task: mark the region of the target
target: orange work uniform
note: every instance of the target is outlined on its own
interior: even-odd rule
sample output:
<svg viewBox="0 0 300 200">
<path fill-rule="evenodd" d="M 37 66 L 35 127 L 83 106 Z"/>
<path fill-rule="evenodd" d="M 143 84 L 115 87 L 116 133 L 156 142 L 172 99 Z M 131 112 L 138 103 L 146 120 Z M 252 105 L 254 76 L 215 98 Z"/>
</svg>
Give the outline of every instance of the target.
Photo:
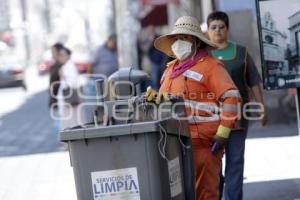
<svg viewBox="0 0 300 200">
<path fill-rule="evenodd" d="M 219 196 L 219 175 L 221 167 L 221 159 L 223 155 L 223 151 L 219 151 L 216 155 L 212 154 L 210 149 L 212 137 L 216 134 L 219 125 L 230 128 L 233 128 L 237 118 L 238 104 L 240 100 L 240 96 L 238 91 L 232 80 L 221 63 L 217 60 L 208 55 L 200 60 L 194 65 L 175 78 L 170 78 L 173 69 L 178 60 L 175 60 L 167 64 L 167 67 L 162 77 L 161 82 L 160 93 L 170 93 L 184 98 L 186 109 L 188 115 L 189 127 L 192 139 L 196 182 L 196 192 L 197 200 L 218 200 Z"/>
</svg>

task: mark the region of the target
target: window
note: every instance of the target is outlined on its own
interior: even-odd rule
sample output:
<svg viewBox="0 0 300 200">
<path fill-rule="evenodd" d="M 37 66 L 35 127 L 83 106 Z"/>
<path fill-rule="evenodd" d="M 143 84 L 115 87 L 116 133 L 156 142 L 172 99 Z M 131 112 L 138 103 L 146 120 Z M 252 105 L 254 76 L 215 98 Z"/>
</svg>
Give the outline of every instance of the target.
<svg viewBox="0 0 300 200">
<path fill-rule="evenodd" d="M 273 42 L 273 37 L 269 35 L 266 35 L 265 37 L 265 41 L 270 44 L 274 43 Z"/>
</svg>

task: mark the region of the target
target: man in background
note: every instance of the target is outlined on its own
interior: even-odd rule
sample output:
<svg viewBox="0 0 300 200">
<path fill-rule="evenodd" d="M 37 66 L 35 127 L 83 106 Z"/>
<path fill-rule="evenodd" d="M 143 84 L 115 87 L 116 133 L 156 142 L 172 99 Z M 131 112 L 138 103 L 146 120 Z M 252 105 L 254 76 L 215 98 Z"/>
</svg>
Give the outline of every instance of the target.
<svg viewBox="0 0 300 200">
<path fill-rule="evenodd" d="M 248 92 L 250 91 L 256 102 L 260 103 L 260 107 L 264 110 L 264 105 L 261 87 L 260 85 L 262 81 L 253 60 L 247 51 L 246 47 L 240 45 L 234 42 L 228 41 L 229 21 L 228 15 L 223 12 L 217 11 L 210 14 L 207 19 L 208 32 L 207 33 L 210 40 L 219 46 L 219 48 L 211 52 L 214 57 L 220 60 L 224 64 L 226 69 L 237 87 L 242 97 L 243 101 L 242 109 L 244 108 L 245 103 L 249 102 L 249 96 Z M 230 136 L 225 149 L 225 178 L 221 177 L 220 189 L 221 188 L 220 194 L 222 195 L 223 189 L 223 185 L 225 182 L 225 187 L 224 191 L 226 200 L 243 200 L 243 181 L 244 163 L 245 141 L 247 136 L 248 120 L 244 118 L 242 110 L 242 115 L 237 125 L 237 128 L 231 132 Z M 263 127 L 266 123 L 266 115 L 263 111 L 261 114 L 261 120 Z"/>
<path fill-rule="evenodd" d="M 117 38 L 115 34 L 111 34 L 107 39 L 105 43 L 98 47 L 95 52 L 92 56 L 92 60 L 90 70 L 89 68 L 88 72 L 90 75 L 86 93 L 89 98 L 85 102 L 91 105 L 90 106 L 86 106 L 85 109 L 85 121 L 90 123 L 93 119 L 93 114 L 96 107 L 96 83 L 95 81 L 104 77 L 107 78 L 113 73 L 118 70 L 118 66 L 117 43 Z"/>
<path fill-rule="evenodd" d="M 142 92 L 146 91 L 146 88 L 149 86 L 157 90 L 160 88 L 160 82 L 164 69 L 164 68 L 169 60 L 169 57 L 154 47 L 154 40 L 160 36 L 156 34 L 155 27 L 153 26 L 149 26 L 145 28 L 140 32 L 140 33 L 138 41 L 138 49 L 139 67 L 144 71 L 150 75 L 151 79 L 152 80 L 148 80 L 142 83 Z"/>
<path fill-rule="evenodd" d="M 96 93 L 95 80 L 100 77 L 98 76 L 100 75 L 104 76 L 107 78 L 113 73 L 118 70 L 118 66 L 117 45 L 117 39 L 115 34 L 111 34 L 108 38 L 104 44 L 102 45 L 97 49 L 92 57 L 91 67 L 88 72 L 92 75 L 89 82 L 88 86 L 88 90 L 87 92 L 88 96 L 95 97 Z"/>
<path fill-rule="evenodd" d="M 92 59 L 91 68 L 91 73 L 94 74 L 100 74 L 104 75 L 109 76 L 114 72 L 118 70 L 118 66 L 117 47 L 117 40 L 116 35 L 112 34 L 108 38 L 106 42 L 97 49 Z"/>
</svg>

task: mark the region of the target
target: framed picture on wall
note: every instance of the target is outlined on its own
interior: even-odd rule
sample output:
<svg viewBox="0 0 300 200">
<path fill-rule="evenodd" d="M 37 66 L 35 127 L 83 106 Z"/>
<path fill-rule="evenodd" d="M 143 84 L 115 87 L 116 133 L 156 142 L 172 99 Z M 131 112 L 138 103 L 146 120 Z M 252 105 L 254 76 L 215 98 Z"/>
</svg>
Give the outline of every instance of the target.
<svg viewBox="0 0 300 200">
<path fill-rule="evenodd" d="M 268 90 L 276 89 L 300 87 L 300 0 L 256 0 L 258 29 L 260 38 L 260 45 L 263 70 L 264 88 Z"/>
</svg>

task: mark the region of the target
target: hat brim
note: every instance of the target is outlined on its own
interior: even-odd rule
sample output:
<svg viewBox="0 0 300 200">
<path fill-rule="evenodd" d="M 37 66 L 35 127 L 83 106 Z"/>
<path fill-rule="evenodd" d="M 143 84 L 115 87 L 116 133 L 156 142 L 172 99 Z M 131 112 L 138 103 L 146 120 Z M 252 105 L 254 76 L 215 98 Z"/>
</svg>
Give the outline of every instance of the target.
<svg viewBox="0 0 300 200">
<path fill-rule="evenodd" d="M 171 46 L 174 42 L 176 40 L 173 36 L 181 34 L 194 36 L 206 44 L 208 49 L 214 49 L 218 48 L 217 45 L 212 42 L 206 38 L 203 34 L 199 32 L 199 33 L 192 32 L 185 29 L 178 28 L 169 34 L 168 34 L 161 36 L 156 39 L 155 38 L 154 44 L 155 48 L 156 48 L 169 56 L 174 58 L 176 57 L 173 52 L 171 48 Z"/>
</svg>

